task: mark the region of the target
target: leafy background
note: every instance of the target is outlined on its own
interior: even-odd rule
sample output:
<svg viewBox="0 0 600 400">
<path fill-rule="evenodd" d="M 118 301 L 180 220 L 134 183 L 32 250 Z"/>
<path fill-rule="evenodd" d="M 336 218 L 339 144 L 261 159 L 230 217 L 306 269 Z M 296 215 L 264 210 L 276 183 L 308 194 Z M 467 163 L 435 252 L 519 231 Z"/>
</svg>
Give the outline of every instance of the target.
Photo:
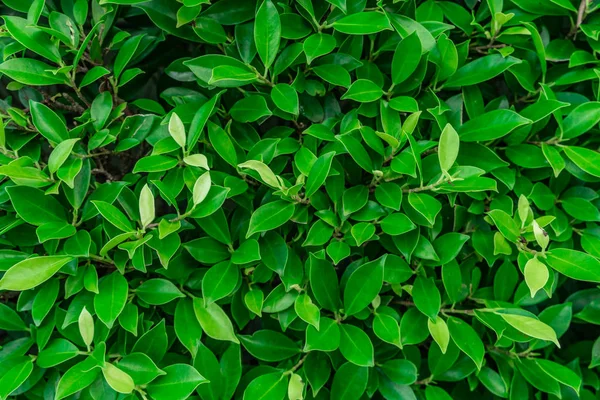
<svg viewBox="0 0 600 400">
<path fill-rule="evenodd" d="M 1 5 L 0 198 L 0 396 L 33 399 L 342 399 L 597 398 L 600 312 L 600 241 L 598 124 L 600 117 L 598 58 L 600 25 L 597 0 L 488 0 L 484 1 L 350 0 L 3 0 Z"/>
</svg>

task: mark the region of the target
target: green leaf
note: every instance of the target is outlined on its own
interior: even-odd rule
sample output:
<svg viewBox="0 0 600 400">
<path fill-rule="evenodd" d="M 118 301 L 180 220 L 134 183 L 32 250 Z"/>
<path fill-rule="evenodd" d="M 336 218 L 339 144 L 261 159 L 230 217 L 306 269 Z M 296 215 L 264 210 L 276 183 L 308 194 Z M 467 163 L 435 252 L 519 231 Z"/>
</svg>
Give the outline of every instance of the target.
<svg viewBox="0 0 600 400">
<path fill-rule="evenodd" d="M 396 184 L 392 182 L 384 182 L 376 187 L 375 192 L 375 197 L 380 204 L 386 207 L 399 211 L 401 206 L 403 195 L 402 189 Z"/>
<path fill-rule="evenodd" d="M 145 229 L 155 218 L 155 204 L 154 197 L 150 189 L 146 183 L 142 189 L 140 193 L 139 204 L 139 209 L 141 221 L 142 228 Z"/>
<path fill-rule="evenodd" d="M 90 113 L 92 120 L 93 127 L 98 131 L 102 129 L 105 125 L 110 115 L 113 105 L 113 100 L 111 94 L 108 92 L 103 92 L 97 96 L 92 103 Z"/>
<path fill-rule="evenodd" d="M 194 184 L 192 192 L 192 202 L 194 207 L 203 202 L 207 197 L 211 187 L 211 179 L 210 172 L 206 172 L 200 175 Z"/>
<path fill-rule="evenodd" d="M 171 282 L 166 279 L 156 279 L 150 279 L 141 284 L 135 291 L 136 296 L 137 296 L 145 302 L 151 305 L 160 305 L 165 304 L 177 298 L 186 296 Z"/>
<path fill-rule="evenodd" d="M 417 308 L 431 320 L 436 320 L 441 306 L 441 296 L 433 278 L 425 278 L 418 276 L 413 284 L 412 293 L 414 303 Z"/>
<path fill-rule="evenodd" d="M 584 171 L 593 176 L 600 177 L 600 153 L 592 150 L 581 147 L 571 146 L 564 146 L 563 149 L 567 157 L 580 168 Z"/>
<path fill-rule="evenodd" d="M 208 83 L 218 87 L 239 87 L 256 81 L 258 77 L 257 73 L 243 68 L 239 68 L 235 66 L 223 65 L 219 65 L 212 70 Z"/>
<path fill-rule="evenodd" d="M 114 226 L 120 230 L 124 232 L 132 232 L 133 230 L 130 223 L 128 218 L 118 209 L 113 205 L 103 201 L 96 200 L 92 202 L 93 204 L 101 215 L 109 222 Z"/>
<path fill-rule="evenodd" d="M 349 277 L 344 290 L 344 313 L 347 315 L 353 315 L 365 308 L 370 304 L 380 291 L 383 284 L 383 275 L 386 256 L 383 256 L 375 260 L 364 264 L 357 268 Z"/>
<path fill-rule="evenodd" d="M 325 81 L 331 84 L 336 86 L 349 87 L 351 83 L 351 78 L 349 72 L 341 66 L 333 64 L 326 64 L 313 67 L 313 72 L 319 77 Z M 311 125 L 310 129 L 311 127 L 316 125 Z"/>
<path fill-rule="evenodd" d="M 271 0 L 263 0 L 261 5 L 256 14 L 254 34 L 254 38 L 258 54 L 267 70 L 272 65 L 275 60 L 280 44 L 281 32 L 281 21 L 277 9 Z"/>
<path fill-rule="evenodd" d="M 88 357 L 83 361 L 73 366 L 66 371 L 59 380 L 56 392 L 56 399 L 62 399 L 76 393 L 92 384 L 101 371 L 96 362 L 92 357 Z"/>
<path fill-rule="evenodd" d="M 94 296 L 94 308 L 97 316 L 108 328 L 112 327 L 114 323 L 125 307 L 129 288 L 127 280 L 118 272 L 114 272 L 99 281 L 99 293 Z"/>
<path fill-rule="evenodd" d="M 82 88 L 91 84 L 95 82 L 99 79 L 111 73 L 109 70 L 101 66 L 95 66 L 88 71 L 84 76 L 81 81 L 78 87 Z"/>
<path fill-rule="evenodd" d="M 319 57 L 329 53 L 333 51 L 337 44 L 335 37 L 331 35 L 322 33 L 318 33 L 310 36 L 303 42 L 303 50 L 307 58 L 307 63 L 310 65 L 312 61 Z"/>
<path fill-rule="evenodd" d="M 102 370 L 103 375 L 110 387 L 119 393 L 123 393 L 127 394 L 132 392 L 135 386 L 133 379 L 125 372 L 124 372 L 117 367 L 109 363 L 106 363 Z"/>
<path fill-rule="evenodd" d="M 78 319 L 78 323 L 79 331 L 86 346 L 90 346 L 93 340 L 94 336 L 94 323 L 93 318 L 89 312 L 84 306 L 80 314 Z"/>
<path fill-rule="evenodd" d="M 485 349 L 482 340 L 476 332 L 470 325 L 458 318 L 454 317 L 449 317 L 447 323 L 450 335 L 453 341 L 459 348 L 462 351 L 474 362 L 478 369 L 481 369 L 485 353 Z"/>
<path fill-rule="evenodd" d="M 275 188 L 281 188 L 281 184 L 277 177 L 273 172 L 267 165 L 260 161 L 253 160 L 249 160 L 245 162 L 238 165 L 239 168 L 246 168 L 251 169 L 257 172 L 263 181 L 267 184 Z"/>
<path fill-rule="evenodd" d="M 262 311 L 264 300 L 264 293 L 259 289 L 252 289 L 245 294 L 244 299 L 244 303 L 248 309 L 250 311 L 259 316 L 262 316 Z"/>
<path fill-rule="evenodd" d="M 209 118 L 213 113 L 217 103 L 224 92 L 223 90 L 215 95 L 208 101 L 201 106 L 195 114 L 192 120 L 190 128 L 187 137 L 187 145 L 188 149 L 192 149 L 196 145 Z M 193 155 L 187 157 L 195 157 Z M 205 167 L 206 170 L 210 169 Z"/>
<path fill-rule="evenodd" d="M 70 155 L 75 145 L 80 139 L 68 139 L 61 142 L 56 146 L 50 155 L 48 159 L 48 169 L 52 174 L 59 170 L 59 169 L 65 162 Z"/>
<path fill-rule="evenodd" d="M 19 262 L 14 265 L 5 273 L 0 281 L 0 290 L 5 290 L 22 291 L 34 288 L 45 282 L 58 272 L 62 267 L 74 259 L 68 256 L 41 256 L 39 257 L 33 257 Z"/>
<path fill-rule="evenodd" d="M 570 139 L 578 137 L 588 131 L 600 122 L 600 102 L 585 102 L 572 110 L 564 121 L 561 133 L 560 128 L 556 135 L 564 139 Z"/>
<path fill-rule="evenodd" d="M 374 225 L 370 223 L 363 222 L 357 224 L 352 227 L 351 232 L 352 236 L 356 242 L 357 246 L 361 246 L 367 241 L 371 239 L 374 235 L 376 230 Z"/>
<path fill-rule="evenodd" d="M 175 311 L 174 324 L 175 333 L 180 342 L 187 348 L 194 357 L 198 351 L 202 334 L 202 330 L 194 312 L 192 299 L 184 298 L 178 301 Z"/>
<path fill-rule="evenodd" d="M 306 328 L 306 339 L 304 349 L 305 352 L 314 350 L 325 351 L 333 351 L 339 348 L 340 340 L 340 325 L 335 321 L 326 317 L 321 317 L 319 325 L 319 329 L 311 325 Z"/>
<path fill-rule="evenodd" d="M 79 355 L 79 350 L 77 346 L 65 339 L 60 338 L 58 339 L 53 339 L 39 354 L 35 364 L 42 368 L 50 368 L 63 363 Z"/>
<path fill-rule="evenodd" d="M 330 172 L 335 152 L 329 152 L 320 156 L 314 163 L 308 175 L 306 183 L 305 196 L 309 198 L 324 184 L 326 179 Z"/>
<path fill-rule="evenodd" d="M 441 134 L 438 147 L 438 157 L 441 170 L 447 172 L 453 165 L 459 153 L 460 139 L 457 133 L 450 124 L 446 124 Z"/>
<path fill-rule="evenodd" d="M 511 110 L 496 110 L 480 115 L 468 121 L 458 128 L 458 132 L 461 141 L 470 142 L 494 140 L 505 136 L 517 128 L 531 123 L 531 120 L 523 117 Z"/>
<path fill-rule="evenodd" d="M 243 395 L 243 400 L 255 399 L 260 400 L 275 399 L 279 400 L 285 398 L 287 391 L 288 384 L 287 379 L 281 372 L 272 372 L 259 376 L 252 380 L 246 388 Z"/>
<path fill-rule="evenodd" d="M 145 385 L 153 381 L 156 377 L 167 374 L 157 367 L 153 361 L 146 355 L 142 353 L 130 353 L 122 358 L 117 364 L 118 368 L 128 374 L 136 385 Z"/>
<path fill-rule="evenodd" d="M 422 48 L 420 39 L 416 32 L 413 32 L 397 44 L 392 61 L 392 71 L 391 76 L 393 85 L 397 85 L 407 80 L 412 73 L 417 69 L 421 58 Z M 407 57 L 408 54 L 414 55 L 410 57 Z"/>
<path fill-rule="evenodd" d="M 556 148 L 547 144 L 543 143 L 541 146 L 542 151 L 544 156 L 554 171 L 554 175 L 556 178 L 565 167 L 566 165 L 565 161 Z"/>
<path fill-rule="evenodd" d="M 336 272 L 331 263 L 311 255 L 310 258 L 310 284 L 315 298 L 322 307 L 332 311 L 337 312 L 341 304 L 339 296 L 339 285 Z"/>
<path fill-rule="evenodd" d="M 373 320 L 373 331 L 377 337 L 384 341 L 402 348 L 400 330 L 398 323 L 392 316 L 380 313 L 376 314 Z"/>
<path fill-rule="evenodd" d="M 240 122 L 253 122 L 265 117 L 272 115 L 272 113 L 268 107 L 267 103 L 264 97 L 255 95 L 240 100 L 231 108 L 230 112 L 233 119 Z"/>
<path fill-rule="evenodd" d="M 274 86 L 271 92 L 271 97 L 276 106 L 280 109 L 288 113 L 295 115 L 299 115 L 299 104 L 298 95 L 296 91 L 293 87 L 285 83 L 281 83 Z"/>
<path fill-rule="evenodd" d="M 497 209 L 489 212 L 488 214 L 502 235 L 508 240 L 512 242 L 517 242 L 520 235 L 520 230 L 518 225 L 513 218 L 504 211 Z"/>
<path fill-rule="evenodd" d="M 172 113 L 169 120 L 168 129 L 170 135 L 181 148 L 185 150 L 186 140 L 186 134 L 184 125 L 180 118 L 176 113 Z"/>
<path fill-rule="evenodd" d="M 415 193 L 413 192 L 408 194 L 408 201 L 411 206 L 421 215 L 426 219 L 428 223 L 432 226 L 434 225 L 437 214 L 440 212 L 442 207 L 440 202 L 436 199 L 428 194 L 420 193 Z"/>
<path fill-rule="evenodd" d="M 434 319 L 428 319 L 428 328 L 431 335 L 435 341 L 438 345 L 442 353 L 446 354 L 450 340 L 450 336 L 449 329 L 445 321 L 440 317 L 438 316 Z"/>
<path fill-rule="evenodd" d="M 32 373 L 34 369 L 33 361 L 30 359 L 18 363 L 4 373 L 0 380 L 0 398 L 6 398 L 23 384 Z"/>
<path fill-rule="evenodd" d="M 178 160 L 174 158 L 166 156 L 160 155 L 150 155 L 152 156 L 143 157 L 137 161 L 133 170 L 134 173 L 145 172 L 160 172 L 169 170 L 173 168 L 178 164 Z"/>
<path fill-rule="evenodd" d="M 26 48 L 57 64 L 61 63 L 61 57 L 57 44 L 51 40 L 51 37 L 26 19 L 20 17 L 5 15 L 3 18 L 5 22 L 5 26 L 12 37 Z"/>
<path fill-rule="evenodd" d="M 416 225 L 404 214 L 398 213 L 392 213 L 383 219 L 380 224 L 382 229 L 384 233 L 395 236 L 404 234 L 413 230 L 416 229 Z"/>
<path fill-rule="evenodd" d="M 378 12 L 360 12 L 358 13 L 352 14 L 335 21 L 333 24 L 334 29 L 342 33 L 353 35 L 367 35 L 380 32 L 384 30 L 390 30 L 392 29 L 389 21 L 386 15 Z"/>
<path fill-rule="evenodd" d="M 206 273 L 202 281 L 202 291 L 205 302 L 207 305 L 231 294 L 235 289 L 240 278 L 239 268 L 233 263 L 228 261 L 224 261 L 212 266 Z"/>
<path fill-rule="evenodd" d="M 521 60 L 511 56 L 505 57 L 499 54 L 494 54 L 482 57 L 468 63 L 458 69 L 456 73 L 449 78 L 444 85 L 445 88 L 458 88 L 465 86 L 474 85 L 492 79 L 513 66 L 521 63 Z"/>
<path fill-rule="evenodd" d="M 22 84 L 28 85 L 43 86 L 62 84 L 66 84 L 67 80 L 65 75 L 61 73 L 55 74 L 52 73 L 53 67 L 41 61 L 25 58 L 12 58 L 0 64 L 0 72 L 14 80 Z"/>
<path fill-rule="evenodd" d="M 208 134 L 210 142 L 214 147 L 219 156 L 225 160 L 226 162 L 235 167 L 238 163 L 237 160 L 237 156 L 234 145 L 230 138 L 224 130 L 220 127 L 212 122 L 208 121 Z M 174 165 L 168 168 L 171 169 Z"/>
<path fill-rule="evenodd" d="M 506 322 L 519 331 L 527 335 L 538 339 L 551 341 L 560 347 L 560 345 L 556 336 L 556 332 L 549 326 L 537 319 L 522 315 L 503 313 L 498 313 Z"/>
<path fill-rule="evenodd" d="M 193 298 L 193 305 L 194 311 L 203 331 L 210 337 L 217 340 L 232 341 L 230 342 L 240 343 L 235 335 L 231 321 L 225 312 L 216 303 L 211 303 L 205 306 L 203 298 Z"/>
<path fill-rule="evenodd" d="M 23 331 L 27 330 L 27 329 L 23 321 L 17 313 L 7 305 L 0 303 L 0 329 L 8 331 Z"/>
<path fill-rule="evenodd" d="M 381 98 L 383 94 L 382 89 L 370 80 L 366 79 L 359 79 L 352 83 L 346 92 L 341 98 L 343 100 L 347 99 L 352 100 L 363 103 L 373 102 Z"/>
<path fill-rule="evenodd" d="M 119 50 L 115 59 L 114 66 L 114 76 L 118 79 L 125 68 L 134 56 L 135 53 L 139 46 L 141 41 L 144 37 L 144 35 L 136 35 L 126 40 L 123 44 Z"/>
<path fill-rule="evenodd" d="M 320 317 L 320 312 L 317 306 L 313 304 L 312 300 L 309 296 L 305 294 L 300 294 L 296 299 L 294 305 L 294 309 L 300 318 L 307 323 L 313 326 L 319 331 Z"/>
<path fill-rule="evenodd" d="M 62 222 L 66 221 L 65 211 L 63 207 L 54 197 L 45 195 L 41 190 L 25 186 L 13 186 L 7 188 L 7 192 L 18 215 L 25 221 L 30 224 L 38 226 L 53 222 Z"/>
<path fill-rule="evenodd" d="M 368 153 L 364 147 L 359 141 L 349 134 L 342 135 L 336 135 L 335 139 L 342 143 L 342 144 L 346 150 L 357 164 L 367 172 L 372 173 L 373 169 L 373 164 L 371 159 Z"/>
<path fill-rule="evenodd" d="M 251 217 L 246 239 L 254 234 L 275 229 L 284 224 L 291 219 L 294 214 L 295 208 L 295 204 L 279 200 L 264 205 L 255 210 Z"/>
<path fill-rule="evenodd" d="M 200 384 L 207 383 L 207 381 L 203 376 L 199 374 L 197 370 L 191 366 L 186 364 L 173 364 L 164 368 L 165 375 L 160 376 L 149 384 L 148 383 L 147 390 L 148 395 L 157 400 L 182 400 L 188 398 L 190 395 Z"/>
<path fill-rule="evenodd" d="M 541 369 L 553 378 L 559 382 L 570 387 L 578 393 L 580 392 L 582 381 L 582 379 L 577 373 L 565 366 L 553 361 L 543 359 L 539 359 L 535 361 Z"/>
<path fill-rule="evenodd" d="M 210 18 L 201 17 L 194 20 L 194 32 L 203 40 L 209 43 L 216 44 L 223 43 L 227 41 L 227 36 L 223 26 L 214 20 Z"/>
<path fill-rule="evenodd" d="M 32 116 L 32 120 L 36 128 L 45 138 L 54 143 L 60 143 L 64 140 L 68 140 L 69 136 L 65 123 L 60 119 L 56 113 L 46 106 L 37 102 L 31 101 L 29 103 Z"/>
<path fill-rule="evenodd" d="M 341 336 L 340 337 L 340 345 L 339 349 L 341 353 L 347 360 L 356 365 L 366 367 L 372 367 L 374 364 L 374 351 L 372 343 L 367 334 L 361 329 L 355 326 L 346 324 L 342 324 L 340 327 Z"/>
<path fill-rule="evenodd" d="M 168 348 L 168 338 L 167 336 L 165 320 L 163 319 L 149 329 L 135 342 L 131 352 L 137 352 L 145 354 L 153 360 L 157 362 L 163 358 Z"/>
<path fill-rule="evenodd" d="M 543 288 L 548 281 L 549 277 L 549 273 L 548 269 L 545 264 L 541 262 L 536 258 L 531 258 L 526 264 L 524 269 L 524 273 L 525 281 L 530 290 L 531 296 L 533 298 L 539 290 Z"/>
<path fill-rule="evenodd" d="M 275 331 L 267 330 L 259 330 L 251 336 L 239 335 L 238 336 L 243 347 L 254 357 L 262 361 L 273 362 L 281 361 L 300 353 L 300 347 L 289 338 L 283 334 Z"/>
<path fill-rule="evenodd" d="M 597 259 L 585 253 L 569 249 L 557 248 L 547 253 L 546 261 L 551 268 L 572 279 L 597 283 L 600 282 L 600 261 Z"/>
<path fill-rule="evenodd" d="M 359 398 L 361 397 L 367 388 L 368 382 L 368 368 L 364 367 L 361 367 L 351 363 L 345 363 L 339 367 L 335 374 L 331 388 L 331 397 L 340 400 L 347 400 Z"/>
</svg>

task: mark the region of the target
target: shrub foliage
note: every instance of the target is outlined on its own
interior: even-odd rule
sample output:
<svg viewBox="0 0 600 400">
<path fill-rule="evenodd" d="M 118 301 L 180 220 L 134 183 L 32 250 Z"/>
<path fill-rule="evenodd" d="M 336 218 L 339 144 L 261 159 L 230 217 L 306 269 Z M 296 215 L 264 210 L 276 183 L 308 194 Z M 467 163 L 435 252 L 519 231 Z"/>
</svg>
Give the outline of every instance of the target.
<svg viewBox="0 0 600 400">
<path fill-rule="evenodd" d="M 2 0 L 0 128 L 0 398 L 205 400 L 394 399 L 536 398 L 593 399 L 599 386 L 600 265 L 600 183 L 598 62 L 600 18 L 597 1 L 580 0 L 280 0 Z"/>
</svg>

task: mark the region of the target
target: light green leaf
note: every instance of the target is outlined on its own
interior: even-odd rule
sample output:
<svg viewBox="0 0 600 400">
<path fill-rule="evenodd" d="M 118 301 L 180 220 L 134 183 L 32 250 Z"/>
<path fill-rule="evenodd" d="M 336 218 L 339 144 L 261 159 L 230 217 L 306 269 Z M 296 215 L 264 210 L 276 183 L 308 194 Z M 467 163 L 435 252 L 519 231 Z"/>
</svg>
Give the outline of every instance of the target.
<svg viewBox="0 0 600 400">
<path fill-rule="evenodd" d="M 0 290 L 24 291 L 36 287 L 49 279 L 54 275 L 66 264 L 74 260 L 71 256 L 41 256 L 39 257 L 33 257 L 19 262 L 14 265 L 5 273 L 0 281 Z"/>
<path fill-rule="evenodd" d="M 281 22 L 279 14 L 275 5 L 271 0 L 264 0 L 257 12 L 255 21 L 254 38 L 256 46 L 259 56 L 265 65 L 265 69 L 269 68 L 275 60 L 279 48 L 281 35 Z"/>
</svg>

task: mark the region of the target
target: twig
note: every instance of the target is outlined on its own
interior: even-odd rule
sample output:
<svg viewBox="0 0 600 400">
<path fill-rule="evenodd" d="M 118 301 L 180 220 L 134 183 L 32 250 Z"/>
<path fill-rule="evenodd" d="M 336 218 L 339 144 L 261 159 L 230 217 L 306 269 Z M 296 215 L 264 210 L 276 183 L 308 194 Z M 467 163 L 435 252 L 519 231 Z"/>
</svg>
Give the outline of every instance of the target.
<svg viewBox="0 0 600 400">
<path fill-rule="evenodd" d="M 429 385 L 433 380 L 433 376 L 429 376 L 429 377 L 422 380 L 417 381 L 412 384 L 414 385 Z"/>
<path fill-rule="evenodd" d="M 91 170 L 92 174 L 97 174 L 105 176 L 109 182 L 112 181 L 116 181 L 115 177 L 111 174 L 105 170 L 100 168 L 95 168 Z"/>
<path fill-rule="evenodd" d="M 298 368 L 300 368 L 306 359 L 309 353 L 307 353 L 289 370 L 284 373 L 287 374 L 291 374 L 295 372 Z"/>
<path fill-rule="evenodd" d="M 585 17 L 585 12 L 587 8 L 587 5 L 591 3 L 591 0 L 581 0 L 579 5 L 576 23 L 572 28 L 567 37 L 573 37 L 573 39 L 576 39 L 577 34 L 580 27 Z"/>
<path fill-rule="evenodd" d="M 508 46 L 505 44 L 495 44 L 491 43 L 487 45 L 473 47 L 472 50 L 473 50 L 481 54 L 487 54 L 486 50 L 492 49 L 503 48 Z"/>
<path fill-rule="evenodd" d="M 529 355 L 534 355 L 531 348 L 527 350 L 521 352 L 515 353 L 508 350 L 491 345 L 487 345 L 488 350 L 501 354 L 503 354 L 507 355 L 512 358 L 523 358 L 531 356 Z"/>
<path fill-rule="evenodd" d="M 403 189 L 404 194 L 405 193 L 412 193 L 430 190 L 434 190 L 438 188 L 440 185 L 451 182 L 450 179 L 445 179 L 435 183 L 425 186 L 415 188 Z"/>
</svg>

